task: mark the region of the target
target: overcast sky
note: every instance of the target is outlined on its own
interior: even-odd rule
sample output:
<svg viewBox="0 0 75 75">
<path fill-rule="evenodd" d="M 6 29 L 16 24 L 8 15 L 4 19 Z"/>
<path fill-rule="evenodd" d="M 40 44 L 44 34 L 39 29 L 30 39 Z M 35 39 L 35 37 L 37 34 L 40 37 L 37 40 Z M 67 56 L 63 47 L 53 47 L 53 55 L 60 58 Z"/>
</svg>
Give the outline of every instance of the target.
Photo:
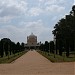
<svg viewBox="0 0 75 75">
<path fill-rule="evenodd" d="M 54 26 L 59 20 L 60 19 L 63 17 L 64 17 L 65 14 L 69 14 L 70 11 L 73 4 L 74 4 L 74 0 L 0 0 L 0 39 L 5 38 L 9 38 L 13 41 L 16 42 L 20 41 L 18 42 L 24 42 L 26 43 L 27 36 L 31 34 L 33 32 L 38 38 L 38 43 L 39 41 L 43 42 L 47 40 L 48 41 L 53 40 L 53 38 L 52 31 Z"/>
</svg>

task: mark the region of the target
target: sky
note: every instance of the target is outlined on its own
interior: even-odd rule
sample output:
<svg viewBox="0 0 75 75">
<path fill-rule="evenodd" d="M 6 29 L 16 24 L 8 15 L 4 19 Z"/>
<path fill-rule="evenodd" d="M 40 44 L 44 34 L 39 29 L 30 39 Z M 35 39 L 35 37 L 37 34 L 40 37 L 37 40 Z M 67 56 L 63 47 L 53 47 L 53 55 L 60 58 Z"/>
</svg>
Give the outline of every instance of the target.
<svg viewBox="0 0 75 75">
<path fill-rule="evenodd" d="M 62 18 L 71 11 L 72 5 L 75 4 L 75 1 L 73 0 L 0 0 L 0 39 L 5 38 L 9 38 L 13 41 L 16 42 L 20 41 L 18 42 L 22 42 L 26 43 L 27 41 L 27 36 L 28 36 L 32 33 L 37 36 L 38 40 L 37 38 L 38 42 L 42 41 L 41 42 L 49 41 L 53 40 L 53 36 L 52 31 L 55 24 Z"/>
</svg>

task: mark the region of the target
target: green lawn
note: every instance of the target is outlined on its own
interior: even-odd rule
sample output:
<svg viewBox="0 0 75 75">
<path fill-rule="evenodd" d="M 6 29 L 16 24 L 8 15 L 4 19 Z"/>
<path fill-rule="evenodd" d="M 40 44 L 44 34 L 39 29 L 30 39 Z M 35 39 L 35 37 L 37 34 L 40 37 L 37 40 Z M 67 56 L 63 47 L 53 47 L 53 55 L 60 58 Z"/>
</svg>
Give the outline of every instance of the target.
<svg viewBox="0 0 75 75">
<path fill-rule="evenodd" d="M 26 53 L 28 51 L 25 51 L 17 53 L 15 55 L 13 54 L 8 57 L 8 56 L 1 58 L 0 59 L 0 64 L 7 63 L 11 63 L 12 62 Z"/>
<path fill-rule="evenodd" d="M 50 54 L 46 52 L 40 51 L 38 51 L 39 53 L 48 59 L 52 62 L 74 62 L 75 60 L 75 55 L 74 54 L 70 54 L 70 57 L 66 57 L 64 52 L 63 55 L 64 56 L 56 55 L 55 53 L 55 55 L 51 53 Z"/>
</svg>

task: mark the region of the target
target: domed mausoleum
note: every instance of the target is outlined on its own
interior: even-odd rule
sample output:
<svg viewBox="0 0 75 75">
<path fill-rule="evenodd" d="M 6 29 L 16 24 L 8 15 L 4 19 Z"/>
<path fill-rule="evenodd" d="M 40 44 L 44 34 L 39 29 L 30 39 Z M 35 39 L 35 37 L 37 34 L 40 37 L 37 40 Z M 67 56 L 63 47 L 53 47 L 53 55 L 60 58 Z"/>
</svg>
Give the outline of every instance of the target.
<svg viewBox="0 0 75 75">
<path fill-rule="evenodd" d="M 41 45 L 37 44 L 37 36 L 35 36 L 32 32 L 31 35 L 27 36 L 27 41 L 26 48 L 32 49 L 36 49 L 40 47 L 39 46 Z"/>
<path fill-rule="evenodd" d="M 27 36 L 27 45 L 28 45 L 32 46 L 37 45 L 37 36 L 35 36 L 32 32 L 31 35 Z"/>
</svg>

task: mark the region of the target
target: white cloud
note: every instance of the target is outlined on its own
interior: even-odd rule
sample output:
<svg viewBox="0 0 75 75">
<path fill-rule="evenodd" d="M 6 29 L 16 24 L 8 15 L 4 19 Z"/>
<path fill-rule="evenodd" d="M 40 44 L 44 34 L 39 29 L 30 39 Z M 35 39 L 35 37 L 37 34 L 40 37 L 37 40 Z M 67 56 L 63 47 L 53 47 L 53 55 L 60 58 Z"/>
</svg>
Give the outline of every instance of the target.
<svg viewBox="0 0 75 75">
<path fill-rule="evenodd" d="M 55 13 L 59 13 L 63 11 L 64 13 L 65 7 L 60 6 L 56 5 L 51 5 L 46 7 L 46 11 L 53 13 L 51 14 Z"/>
<path fill-rule="evenodd" d="M 44 2 L 46 0 L 39 0 L 39 2 Z"/>
<path fill-rule="evenodd" d="M 42 21 L 43 20 L 36 20 L 38 21 L 28 22 L 23 22 L 22 25 L 21 25 L 18 27 L 13 25 L 9 25 L 5 26 L 2 28 L 0 28 L 0 33 L 1 31 L 0 35 L 0 38 L 6 37 L 11 39 L 12 40 L 16 42 L 18 41 L 22 42 L 22 40 L 26 40 L 25 41 L 26 44 L 27 35 L 28 37 L 31 33 L 32 31 L 37 37 L 38 35 L 38 41 L 41 41 L 41 39 L 43 43 L 45 39 L 46 40 L 50 40 L 48 39 L 50 38 L 44 35 L 48 35 L 50 32 L 50 28 L 49 28 L 45 26 L 44 25 Z M 43 38 L 43 36 L 44 36 L 44 37 Z M 43 39 L 44 39 L 44 40 L 43 41 Z"/>
<path fill-rule="evenodd" d="M 29 15 L 33 16 L 37 16 L 43 12 L 44 11 L 40 8 L 38 7 L 35 7 L 31 8 L 28 12 Z"/>
<path fill-rule="evenodd" d="M 0 18 L 1 16 L 0 20 L 1 22 L 1 17 L 3 22 L 3 18 L 6 22 L 6 20 L 10 20 L 11 20 L 13 16 L 14 19 L 14 16 L 21 16 L 23 13 L 24 15 L 27 9 L 27 2 L 26 1 L 22 1 L 12 0 L 0 0 Z M 7 18 L 8 19 L 6 19 L 6 18 Z M 11 19 L 9 19 L 9 18 L 10 18 Z"/>
<path fill-rule="evenodd" d="M 31 32 L 34 32 L 36 34 L 40 35 L 42 32 L 50 29 L 44 26 L 44 25 L 43 23 L 42 20 L 32 21 L 32 22 L 24 22 L 24 23 L 22 23 L 23 25 L 22 26 L 23 26 L 23 28 L 25 28 L 25 31 L 27 31 L 27 34 L 31 33 Z M 24 26 L 25 25 L 25 26 Z"/>
<path fill-rule="evenodd" d="M 64 13 L 65 7 L 58 4 L 59 3 L 65 3 L 65 1 L 61 0 L 39 0 L 40 4 L 39 8 L 37 5 L 37 7 L 33 7 L 28 10 L 28 15 L 31 16 L 39 16 L 39 15 L 44 13 L 47 14 L 59 13 L 63 11 Z M 41 2 L 44 2 L 42 7 Z M 38 3 L 38 5 L 39 5 L 39 4 Z"/>
<path fill-rule="evenodd" d="M 20 39 L 24 38 L 23 30 L 22 32 L 21 29 L 13 25 L 7 25 L 2 28 L 0 28 L 0 33 L 1 31 L 0 35 L 0 38 L 9 38 L 15 42 L 19 42 L 18 41 L 22 42 L 22 40 Z"/>
<path fill-rule="evenodd" d="M 74 1 L 74 6 L 75 4 L 75 0 Z"/>
<path fill-rule="evenodd" d="M 12 18 L 13 20 L 14 16 L 3 16 L 5 17 L 0 17 L 0 23 L 7 23 L 11 21 Z"/>
<path fill-rule="evenodd" d="M 45 5 L 48 5 L 56 3 L 56 0 L 49 0 L 45 2 Z"/>
<path fill-rule="evenodd" d="M 56 16 L 52 18 L 52 21 L 56 21 L 58 17 Z"/>
<path fill-rule="evenodd" d="M 26 41 L 27 36 L 31 34 L 32 31 L 35 35 L 39 36 L 38 37 L 38 40 L 44 42 L 46 40 L 51 40 L 52 38 L 52 32 L 53 28 L 52 28 L 60 17 L 61 14 L 61 16 L 65 15 L 65 13 L 69 11 L 69 8 L 71 5 L 72 0 L 70 3 L 70 0 L 69 1 L 67 0 L 0 0 L 0 25 L 1 23 L 0 28 L 0 38 L 7 37 L 16 42 L 18 41 L 23 42 L 21 41 L 25 42 L 23 41 L 27 42 Z M 66 11 L 65 9 L 66 7 Z M 69 3 L 71 4 L 68 4 Z M 9 22 L 11 23 L 8 23 Z"/>
<path fill-rule="evenodd" d="M 63 0 L 46 0 L 45 5 L 51 5 L 54 4 L 52 5 L 57 4 L 63 4 L 67 1 Z"/>
<path fill-rule="evenodd" d="M 51 29 L 50 28 L 44 25 L 43 21 L 42 20 L 32 21 L 32 22 L 25 22 L 25 23 L 22 23 L 23 25 L 21 26 L 22 27 L 22 29 L 25 32 L 25 34 L 27 36 L 31 34 L 32 31 L 38 37 L 38 41 L 41 41 L 44 42 L 45 40 L 50 40 L 49 34 L 52 34 L 50 33 L 52 31 L 52 28 Z M 26 25 L 24 26 L 24 25 Z M 51 39 L 52 39 L 52 38 Z"/>
<path fill-rule="evenodd" d="M 27 2 L 23 1 L 11 0 L 12 1 L 8 0 L 7 1 L 5 0 L 2 1 L 0 0 L 0 8 L 3 9 L 2 13 L 6 10 L 5 14 L 6 12 L 6 16 L 8 12 L 9 16 L 11 14 L 12 15 L 19 14 L 26 11 L 27 9 Z"/>
</svg>

